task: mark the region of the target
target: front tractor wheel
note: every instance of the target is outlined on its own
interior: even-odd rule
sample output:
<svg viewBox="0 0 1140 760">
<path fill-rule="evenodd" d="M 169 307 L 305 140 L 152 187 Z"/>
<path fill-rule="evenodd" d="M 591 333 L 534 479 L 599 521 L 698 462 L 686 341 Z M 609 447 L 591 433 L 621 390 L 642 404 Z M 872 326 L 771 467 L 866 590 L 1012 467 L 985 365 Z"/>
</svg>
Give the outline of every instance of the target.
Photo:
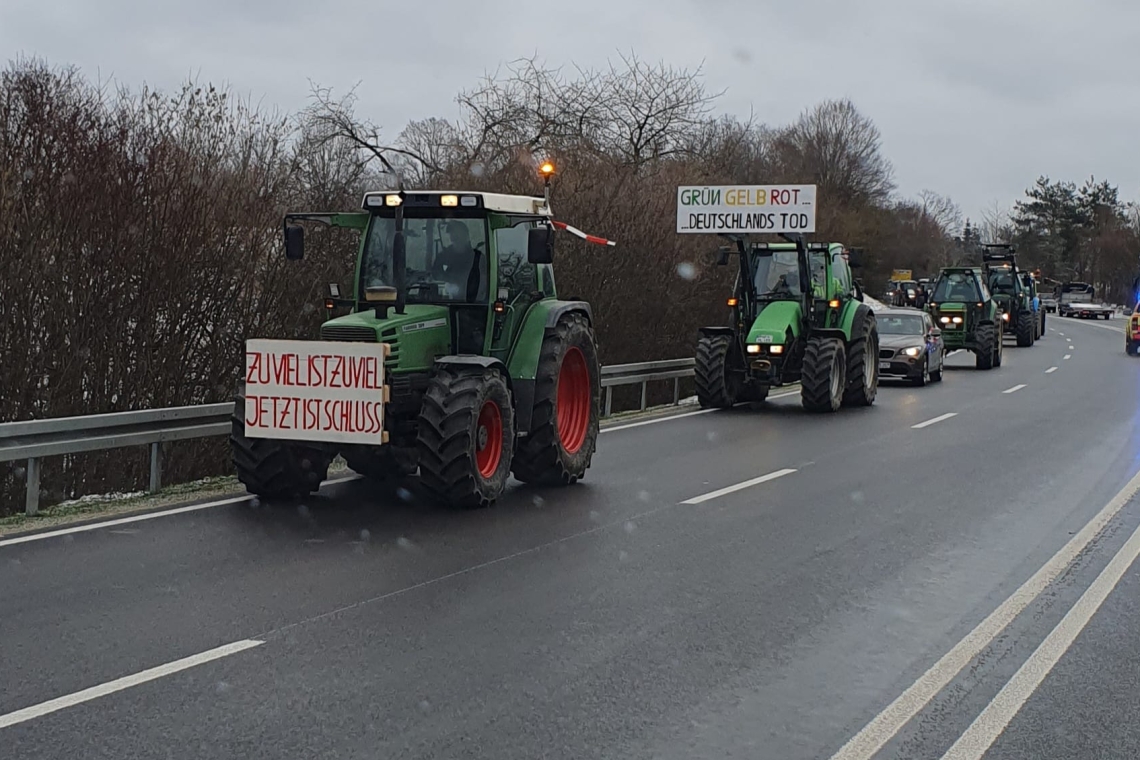
<svg viewBox="0 0 1140 760">
<path fill-rule="evenodd" d="M 489 506 L 501 495 L 508 481 L 515 437 L 514 415 L 511 394 L 504 377 L 494 369 L 461 369 L 441 368 L 433 376 L 425 393 L 417 428 L 417 442 L 421 480 L 426 489 L 440 501 L 453 507 L 474 508 Z"/>
<path fill-rule="evenodd" d="M 988 370 L 993 368 L 996 355 L 999 349 L 995 347 L 995 337 L 1000 347 L 1000 338 L 996 338 L 995 327 L 991 323 L 978 326 L 975 335 L 975 344 L 976 368 L 980 370 Z"/>
<path fill-rule="evenodd" d="M 733 336 L 724 334 L 701 335 L 698 342 L 695 363 L 695 387 L 699 405 L 703 408 L 729 409 L 738 402 L 740 394 L 740 379 L 732 370 L 731 363 L 734 340 Z"/>
<path fill-rule="evenodd" d="M 1035 321 L 1033 316 L 1029 313 L 1024 311 L 1019 314 L 1015 328 L 1016 332 L 1016 342 L 1019 347 L 1029 347 L 1033 345 L 1035 341 Z"/>
<path fill-rule="evenodd" d="M 810 412 L 837 412 L 842 404 L 846 382 L 847 361 L 842 341 L 836 338 L 814 337 L 807 342 L 803 359 L 801 378 L 801 399 L 803 407 Z"/>
<path fill-rule="evenodd" d="M 560 318 L 555 327 L 547 330 L 542 345 L 536 374 L 534 403 L 529 434 L 520 440 L 513 466 L 514 476 L 522 482 L 545 485 L 569 485 L 584 477 L 596 448 L 600 422 L 601 380 L 594 332 L 584 314 L 572 313 Z"/>
<path fill-rule="evenodd" d="M 245 412 L 246 400 L 244 384 L 237 391 L 231 425 L 230 443 L 232 460 L 238 479 L 250 493 L 268 498 L 288 499 L 316 492 L 327 477 L 329 467 L 336 452 L 326 447 L 301 442 L 249 437 L 245 436 Z"/>
<path fill-rule="evenodd" d="M 852 338 L 847 350 L 846 387 L 842 403 L 847 406 L 871 406 L 876 399 L 879 376 L 878 363 L 879 343 L 876 320 L 870 309 L 865 306 L 859 306 L 852 328 Z"/>
</svg>

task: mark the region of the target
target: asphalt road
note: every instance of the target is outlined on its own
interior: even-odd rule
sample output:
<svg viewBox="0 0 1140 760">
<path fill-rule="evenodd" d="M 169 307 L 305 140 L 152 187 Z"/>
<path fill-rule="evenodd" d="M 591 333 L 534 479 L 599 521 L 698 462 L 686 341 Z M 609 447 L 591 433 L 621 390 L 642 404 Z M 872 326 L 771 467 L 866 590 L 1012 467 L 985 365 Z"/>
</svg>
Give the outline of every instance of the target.
<svg viewBox="0 0 1140 760">
<path fill-rule="evenodd" d="M 1140 361 L 1124 356 L 1118 322 L 1082 323 L 1050 317 L 1051 333 L 1033 348 L 1007 347 L 1002 368 L 979 373 L 968 355 L 951 356 L 945 382 L 922 389 L 884 384 L 874 408 L 808 417 L 795 396 L 773 399 L 763 409 L 695 414 L 605 432 L 587 480 L 564 491 L 515 488 L 492 510 L 456 513 L 357 481 L 335 485 L 302 506 L 233 504 L 0 546 L 0 756 L 7 758 L 658 758 L 943 758 L 1135 757 L 1140 754 L 1140 732 L 1131 719 L 1140 707 L 1139 572 L 1127 564 L 1140 505 L 1115 497 L 1140 469 Z"/>
</svg>

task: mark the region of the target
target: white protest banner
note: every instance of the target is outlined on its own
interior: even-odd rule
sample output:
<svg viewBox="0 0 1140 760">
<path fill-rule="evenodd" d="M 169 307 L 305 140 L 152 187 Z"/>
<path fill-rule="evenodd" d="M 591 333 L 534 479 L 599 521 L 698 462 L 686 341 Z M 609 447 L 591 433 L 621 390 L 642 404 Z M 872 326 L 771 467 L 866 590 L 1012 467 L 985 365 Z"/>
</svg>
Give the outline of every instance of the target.
<svg viewBox="0 0 1140 760">
<path fill-rule="evenodd" d="M 677 189 L 677 232 L 710 234 L 723 233 L 785 233 L 791 232 L 810 233 L 815 232 L 816 185 L 767 185 L 763 186 L 682 186 Z"/>
<path fill-rule="evenodd" d="M 255 339 L 247 341 L 245 361 L 245 433 L 248 437 L 377 445 L 384 443 L 383 408 L 387 399 L 384 384 L 384 361 L 387 351 L 386 344 Z"/>
</svg>

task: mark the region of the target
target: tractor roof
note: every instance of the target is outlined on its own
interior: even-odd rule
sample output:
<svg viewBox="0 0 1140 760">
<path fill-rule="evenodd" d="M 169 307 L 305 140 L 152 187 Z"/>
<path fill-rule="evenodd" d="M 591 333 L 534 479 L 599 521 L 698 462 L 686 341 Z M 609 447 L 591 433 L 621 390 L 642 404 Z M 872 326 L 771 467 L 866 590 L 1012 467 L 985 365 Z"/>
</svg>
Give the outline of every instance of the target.
<svg viewBox="0 0 1140 760">
<path fill-rule="evenodd" d="M 982 277 L 984 273 L 982 267 L 972 266 L 951 266 L 949 267 L 942 267 L 939 273 L 962 273 L 969 272 Z"/>
<path fill-rule="evenodd" d="M 459 190 L 418 190 L 405 193 L 407 207 L 443 206 L 445 196 L 456 197 L 448 206 L 479 207 L 496 213 L 552 216 L 552 212 L 546 205 L 543 196 L 530 196 Z M 387 197 L 398 195 L 391 191 L 373 191 L 365 194 L 362 203 L 362 208 L 369 209 L 385 206 Z"/>
</svg>

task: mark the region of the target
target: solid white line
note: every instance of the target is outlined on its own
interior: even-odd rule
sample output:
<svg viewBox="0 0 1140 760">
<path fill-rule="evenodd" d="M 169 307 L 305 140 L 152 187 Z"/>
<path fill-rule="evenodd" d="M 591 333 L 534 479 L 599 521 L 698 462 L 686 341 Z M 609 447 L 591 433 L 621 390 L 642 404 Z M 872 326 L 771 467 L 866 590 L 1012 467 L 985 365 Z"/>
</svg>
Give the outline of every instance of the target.
<svg viewBox="0 0 1140 760">
<path fill-rule="evenodd" d="M 1065 354 L 1063 358 L 1064 360 L 1068 360 L 1071 359 L 1071 354 Z"/>
<path fill-rule="evenodd" d="M 1004 394 L 1010 394 L 1018 391 L 1026 387 L 1026 384 L 1018 384 L 1002 392 Z"/>
<path fill-rule="evenodd" d="M 266 642 L 258 640 L 242 640 L 146 670 L 68 695 L 54 699 L 0 716 L 0 729 L 8 727 L 120 691 L 261 645 Z"/>
<path fill-rule="evenodd" d="M 611 432 L 644 426 L 647 425 L 676 420 L 719 411 L 719 409 L 711 408 L 686 413 L 670 415 L 657 418 L 610 427 L 603 428 L 600 432 Z"/>
<path fill-rule="evenodd" d="M 913 429 L 921 429 L 951 418 L 958 415 L 956 413 L 947 413 L 926 421 L 912 426 Z"/>
<path fill-rule="evenodd" d="M 218 507 L 242 503 L 255 498 L 251 494 L 208 502 L 103 521 L 0 540 L 0 547 L 14 545 L 117 526 Z M 322 487 L 359 479 L 358 474 L 324 481 Z"/>
<path fill-rule="evenodd" d="M 681 502 L 681 504 L 690 505 L 698 504 L 735 492 L 769 481 L 794 473 L 796 469 L 782 469 L 771 473 L 699 496 Z"/>
<path fill-rule="evenodd" d="M 1048 374 L 1055 372 L 1059 368 L 1056 366 L 1054 366 L 1048 369 L 1047 369 L 1045 373 Z"/>
<path fill-rule="evenodd" d="M 603 428 L 601 432 L 610 432 L 681 419 L 722 410 L 716 409 L 701 409 L 701 410 L 679 414 L 669 415 L 658 418 Z M 775 395 L 769 396 L 767 400 L 771 400 L 799 395 L 799 391 L 792 391 Z"/>
<path fill-rule="evenodd" d="M 1068 567 L 1140 489 L 1140 471 L 1132 477 L 1117 495 L 1028 580 L 838 751 L 830 760 L 869 760 L 913 718 L 1019 615 Z"/>
<path fill-rule="evenodd" d="M 943 760 L 980 760 L 1073 643 L 1140 554 L 1140 528 L 1137 528 L 1129 539 L 1060 622 L 943 757 Z"/>
</svg>

